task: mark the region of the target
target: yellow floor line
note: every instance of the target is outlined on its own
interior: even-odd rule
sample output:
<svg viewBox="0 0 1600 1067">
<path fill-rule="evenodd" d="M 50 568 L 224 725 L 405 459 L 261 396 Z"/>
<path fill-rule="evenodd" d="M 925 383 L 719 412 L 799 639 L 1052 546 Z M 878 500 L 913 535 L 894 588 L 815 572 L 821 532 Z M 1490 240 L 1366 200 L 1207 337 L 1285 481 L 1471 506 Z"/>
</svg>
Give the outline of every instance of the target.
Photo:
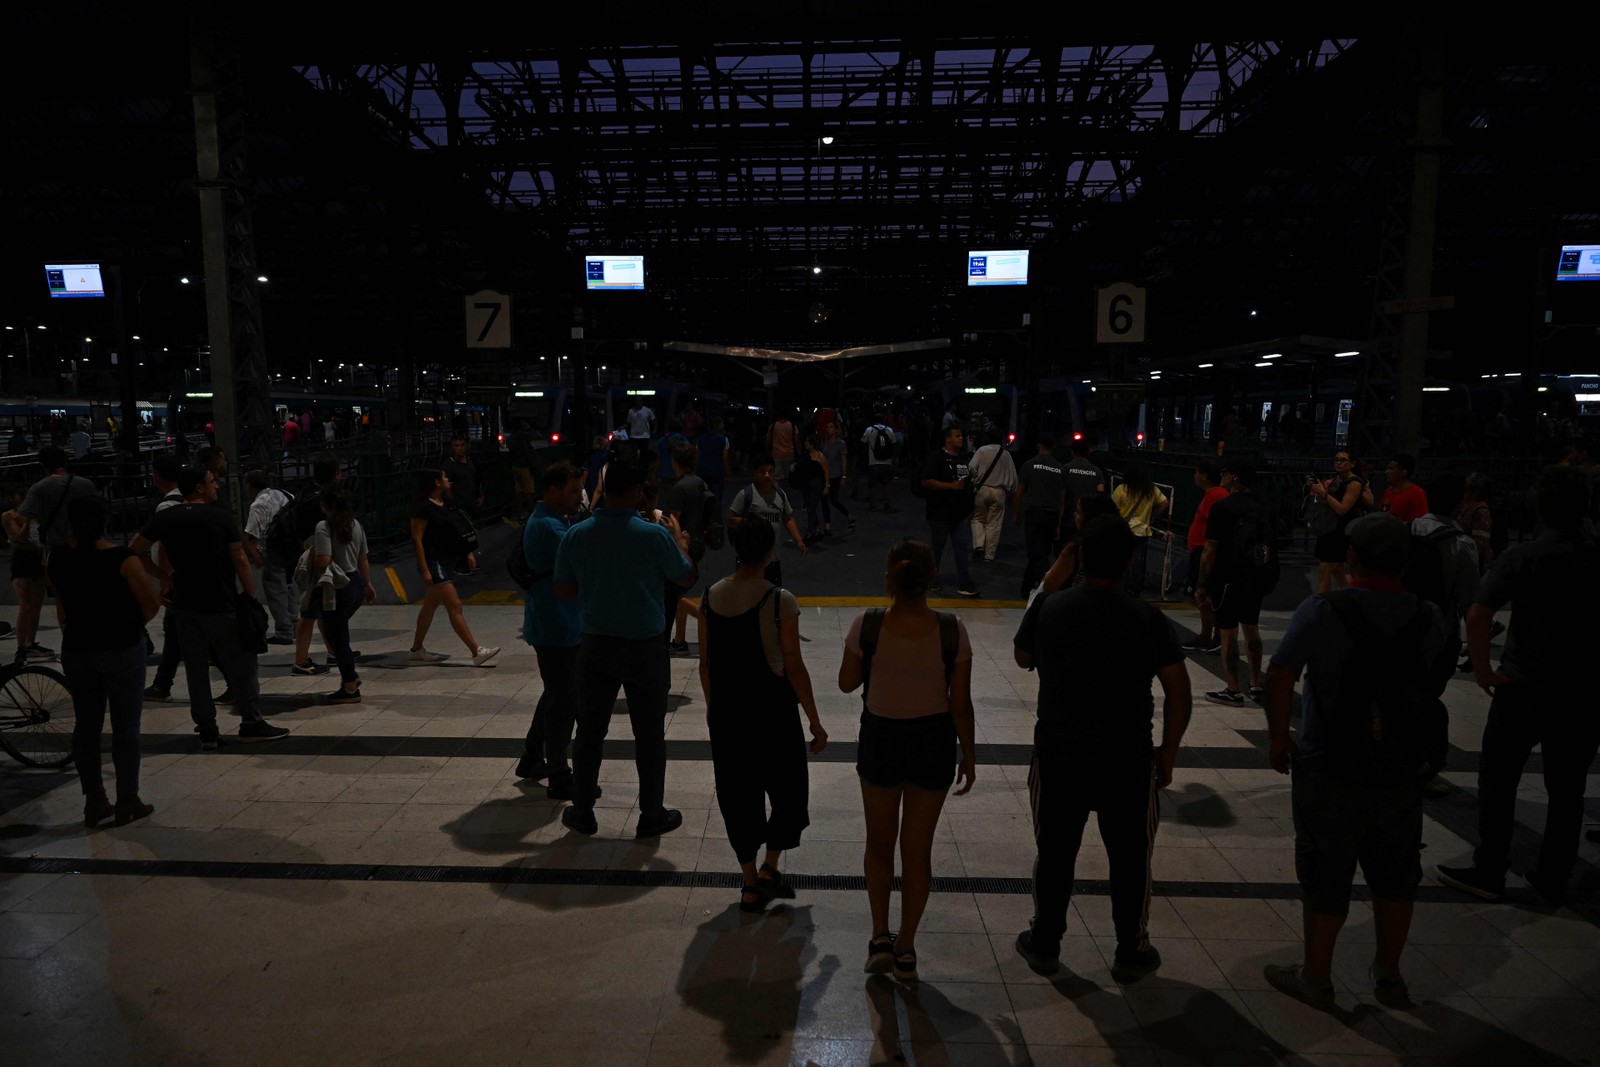
<svg viewBox="0 0 1600 1067">
<path fill-rule="evenodd" d="M 520 605 L 524 603 L 524 598 L 518 593 L 508 590 L 485 590 L 474 594 L 463 600 L 463 604 L 474 605 L 497 606 L 509 606 Z"/>
<path fill-rule="evenodd" d="M 409 604 L 409 599 L 395 568 L 391 567 L 385 567 L 385 571 L 398 598 L 401 604 Z"/>
<path fill-rule="evenodd" d="M 797 601 L 801 607 L 863 608 L 888 606 L 889 601 L 886 596 L 871 597 L 856 596 L 798 596 Z M 959 598 L 930 598 L 928 602 L 931 607 L 946 608 L 966 607 L 971 608 L 1022 608 L 1027 605 L 1025 600 L 970 599 Z"/>
</svg>

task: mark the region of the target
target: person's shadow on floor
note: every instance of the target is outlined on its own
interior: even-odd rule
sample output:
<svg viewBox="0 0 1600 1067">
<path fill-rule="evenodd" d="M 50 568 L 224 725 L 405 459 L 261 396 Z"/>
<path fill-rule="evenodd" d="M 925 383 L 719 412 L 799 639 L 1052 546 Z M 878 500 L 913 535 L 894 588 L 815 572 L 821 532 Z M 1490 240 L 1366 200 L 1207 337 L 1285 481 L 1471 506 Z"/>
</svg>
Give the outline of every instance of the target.
<svg viewBox="0 0 1600 1067">
<path fill-rule="evenodd" d="M 865 989 L 876 1038 L 872 1063 L 910 1061 L 919 1064 L 948 1064 L 966 1061 L 976 1055 L 997 1054 L 994 1063 L 1029 1064 L 1021 1030 L 1007 1019 L 986 1020 L 953 1004 L 936 986 L 923 981 L 899 983 L 882 974 L 867 978 Z M 902 1029 L 899 1004 L 905 1007 L 905 1024 Z M 1001 1032 L 999 1041 L 992 1032 L 995 1025 Z M 954 1042 L 959 1051 L 952 1053 L 949 1042 Z"/>
<path fill-rule="evenodd" d="M 757 916 L 741 912 L 734 903 L 700 925 L 684 957 L 676 989 L 685 1007 L 721 1023 L 727 1063 L 767 1062 L 777 1050 L 785 1049 L 801 1020 L 803 990 L 807 966 L 816 953 L 811 936 L 814 931 L 809 906 L 793 907 L 780 904 Z M 821 961 L 821 975 L 815 983 L 825 985 L 838 970 L 838 959 L 829 956 Z M 821 991 L 812 987 L 807 993 L 813 997 Z"/>
</svg>

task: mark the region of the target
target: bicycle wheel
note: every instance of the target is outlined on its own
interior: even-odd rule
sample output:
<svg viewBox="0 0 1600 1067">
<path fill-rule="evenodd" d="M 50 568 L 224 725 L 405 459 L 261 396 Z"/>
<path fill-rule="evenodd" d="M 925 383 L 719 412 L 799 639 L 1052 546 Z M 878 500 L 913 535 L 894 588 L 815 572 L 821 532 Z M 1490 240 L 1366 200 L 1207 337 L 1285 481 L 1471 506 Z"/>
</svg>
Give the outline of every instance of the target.
<svg viewBox="0 0 1600 1067">
<path fill-rule="evenodd" d="M 55 670 L 37 665 L 26 665 L 0 674 L 0 745 L 17 761 L 30 766 L 60 768 L 72 762 L 73 707 L 70 691 L 65 677 Z"/>
</svg>

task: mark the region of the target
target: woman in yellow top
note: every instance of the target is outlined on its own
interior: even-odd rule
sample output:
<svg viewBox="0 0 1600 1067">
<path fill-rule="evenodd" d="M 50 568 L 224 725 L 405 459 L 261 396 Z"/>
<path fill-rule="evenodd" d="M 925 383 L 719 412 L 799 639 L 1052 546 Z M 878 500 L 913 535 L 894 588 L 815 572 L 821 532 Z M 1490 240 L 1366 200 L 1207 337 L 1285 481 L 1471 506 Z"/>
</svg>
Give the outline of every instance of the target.
<svg viewBox="0 0 1600 1067">
<path fill-rule="evenodd" d="M 1148 541 L 1152 534 L 1152 521 L 1169 508 L 1169 500 L 1155 485 L 1147 468 L 1143 463 L 1131 462 L 1124 470 L 1122 483 L 1113 489 L 1112 498 L 1122 518 L 1126 521 L 1137 540 L 1132 566 L 1128 574 L 1127 589 L 1133 595 L 1138 596 L 1144 588 L 1148 564 Z"/>
</svg>

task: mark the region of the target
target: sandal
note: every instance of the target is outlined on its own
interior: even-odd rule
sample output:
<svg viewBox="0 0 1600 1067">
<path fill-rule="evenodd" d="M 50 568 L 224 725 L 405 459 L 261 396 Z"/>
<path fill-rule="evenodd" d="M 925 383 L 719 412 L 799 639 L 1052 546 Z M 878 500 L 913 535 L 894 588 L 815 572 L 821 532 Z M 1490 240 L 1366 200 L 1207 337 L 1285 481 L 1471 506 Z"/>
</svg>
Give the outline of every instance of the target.
<svg viewBox="0 0 1600 1067">
<path fill-rule="evenodd" d="M 757 891 L 769 898 L 793 899 L 795 895 L 794 888 L 783 880 L 780 872 L 773 866 L 766 864 L 761 864 L 757 878 Z"/>
<path fill-rule="evenodd" d="M 739 904 L 739 911 L 747 913 L 755 913 L 763 911 L 769 899 L 758 885 L 746 884 L 742 886 Z M 744 899 L 745 895 L 752 895 L 757 898 L 751 902 Z"/>
<path fill-rule="evenodd" d="M 864 969 L 865 973 L 872 974 L 888 973 L 894 966 L 893 946 L 895 935 L 894 931 L 873 936 L 869 942 L 869 955 Z"/>
<path fill-rule="evenodd" d="M 894 953 L 893 964 L 893 970 L 896 978 L 905 982 L 918 981 L 917 964 L 917 958 L 914 950 L 908 949 Z"/>
</svg>

